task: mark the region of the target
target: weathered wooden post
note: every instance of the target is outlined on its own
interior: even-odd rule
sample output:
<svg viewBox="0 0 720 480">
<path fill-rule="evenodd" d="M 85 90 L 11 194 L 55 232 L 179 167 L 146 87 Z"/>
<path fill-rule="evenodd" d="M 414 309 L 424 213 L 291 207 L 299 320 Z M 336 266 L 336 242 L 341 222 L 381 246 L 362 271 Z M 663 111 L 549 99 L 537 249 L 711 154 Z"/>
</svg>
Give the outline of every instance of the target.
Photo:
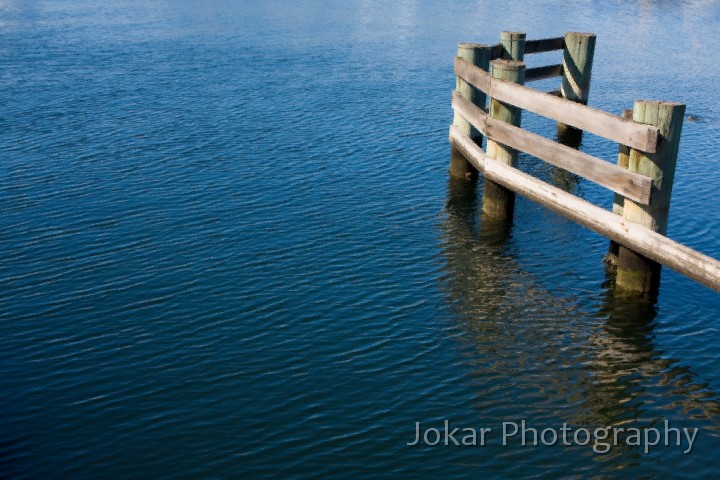
<svg viewBox="0 0 720 480">
<path fill-rule="evenodd" d="M 563 70 L 561 92 L 561 97 L 583 104 L 587 104 L 589 92 L 596 39 L 595 34 L 588 33 L 566 32 L 564 36 L 563 63 Z M 558 122 L 558 137 L 564 139 L 563 143 L 570 145 L 575 144 L 579 145 L 582 137 L 582 131 Z"/>
<path fill-rule="evenodd" d="M 621 144 L 619 145 L 618 154 L 617 165 L 623 168 L 629 168 L 630 147 Z M 619 251 L 619 244 L 611 239 L 609 250 L 608 263 L 612 265 L 616 265 Z M 613 213 L 623 216 L 624 198 L 622 195 L 615 193 L 612 208 Z M 633 109 L 625 109 L 622 113 L 622 118 L 629 120 L 631 120 L 633 116 Z"/>
<path fill-rule="evenodd" d="M 500 36 L 501 56 L 504 61 L 492 61 L 492 77 L 524 84 L 525 65 L 520 62 L 524 61 L 526 33 L 518 32 L 503 31 Z M 514 211 L 515 193 L 486 178 L 484 185 L 482 209 L 486 216 L 495 220 L 508 223 L 512 222 Z M 516 126 L 520 125 L 522 109 L 491 99 L 489 114 L 494 117 Z M 518 151 L 493 141 L 488 140 L 486 149 L 489 156 L 514 166 L 517 162 Z"/>
<path fill-rule="evenodd" d="M 579 103 L 586 104 L 588 99 L 594 53 L 596 41 L 596 35 L 589 33 L 567 32 L 564 36 L 563 65 L 563 71 L 561 91 L 562 97 Z"/>
<path fill-rule="evenodd" d="M 484 186 L 482 209 L 485 215 L 491 219 L 508 223 L 512 221 L 515 199 L 514 192 L 486 178 Z M 516 83 L 523 84 L 525 76 L 525 64 L 519 61 L 498 59 L 491 62 L 492 70 L 492 77 Z M 521 126 L 521 109 L 506 103 L 501 102 L 491 98 L 489 113 L 491 117 L 515 126 Z M 514 149 L 489 139 L 487 143 L 487 156 L 509 165 L 517 165 L 518 152 Z"/>
<path fill-rule="evenodd" d="M 523 61 L 524 59 L 525 49 L 526 33 L 522 32 L 516 32 L 502 31 L 501 35 L 502 59 L 510 60 Z"/>
<path fill-rule="evenodd" d="M 633 121 L 658 126 L 660 135 L 656 153 L 650 154 L 634 149 L 630 150 L 628 166 L 631 171 L 640 173 L 651 178 L 653 182 L 650 205 L 644 206 L 625 198 L 622 214 L 624 219 L 641 225 L 662 235 L 666 234 L 669 210 L 677 156 L 685 110 L 685 104 L 669 102 L 643 100 L 634 102 Z M 618 256 L 616 284 L 620 289 L 641 294 L 649 298 L 655 298 L 658 292 L 660 272 L 661 268 L 659 264 L 620 245 Z"/>
<path fill-rule="evenodd" d="M 485 45 L 472 43 L 461 43 L 458 47 L 457 56 L 488 72 L 491 53 L 491 47 Z M 457 178 L 470 179 L 477 177 L 477 171 L 455 147 L 451 148 L 450 175 Z M 456 89 L 460 95 L 469 100 L 485 111 L 486 99 L 485 93 L 477 89 L 457 76 Z M 481 145 L 482 135 L 474 128 L 459 114 L 455 112 L 453 123 L 464 133 L 470 136 L 476 144 Z"/>
</svg>

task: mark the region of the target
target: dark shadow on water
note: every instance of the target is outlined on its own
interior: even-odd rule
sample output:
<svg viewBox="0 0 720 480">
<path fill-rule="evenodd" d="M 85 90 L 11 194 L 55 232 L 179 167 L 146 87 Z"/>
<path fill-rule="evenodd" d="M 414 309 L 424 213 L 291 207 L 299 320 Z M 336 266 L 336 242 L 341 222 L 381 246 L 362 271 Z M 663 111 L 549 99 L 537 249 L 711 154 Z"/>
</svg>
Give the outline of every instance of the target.
<svg viewBox="0 0 720 480">
<path fill-rule="evenodd" d="M 583 136 L 583 131 L 576 128 L 560 124 L 562 125 L 558 125 L 557 130 L 556 141 L 561 144 L 565 145 L 574 149 L 578 149 L 582 146 Z"/>
</svg>

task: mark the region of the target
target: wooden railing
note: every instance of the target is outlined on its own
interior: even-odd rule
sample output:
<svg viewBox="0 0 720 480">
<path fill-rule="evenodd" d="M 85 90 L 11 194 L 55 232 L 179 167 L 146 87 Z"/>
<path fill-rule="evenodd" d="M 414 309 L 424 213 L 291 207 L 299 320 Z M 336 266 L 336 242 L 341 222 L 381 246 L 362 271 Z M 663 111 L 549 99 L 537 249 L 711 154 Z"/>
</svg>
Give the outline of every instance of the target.
<svg viewBox="0 0 720 480">
<path fill-rule="evenodd" d="M 450 130 L 450 139 L 455 153 L 460 155 L 487 180 L 482 210 L 494 220 L 512 221 L 513 192 L 517 192 L 609 238 L 623 247 L 616 254 L 618 287 L 652 296 L 656 295 L 659 281 L 659 264 L 665 265 L 715 290 L 720 292 L 720 262 L 667 238 L 665 233 L 681 127 L 685 109 L 684 105 L 668 102 L 639 101 L 635 103 L 634 120 L 611 114 L 586 105 L 594 47 L 594 35 L 572 33 L 563 37 L 525 42 L 524 33 L 503 32 L 501 45 L 461 44 L 461 52 L 465 58 L 455 57 L 454 71 L 458 78 L 458 87 L 451 100 L 457 118 Z M 608 211 L 516 169 L 517 151 L 524 152 L 616 192 L 616 213 Z M 559 122 L 559 126 L 589 132 L 617 142 L 624 157 L 623 166 L 614 164 L 520 128 L 520 110 L 526 110 Z M 525 54 L 561 50 L 564 54 L 563 64 L 527 69 L 521 61 Z M 563 84 L 559 97 L 524 86 L 523 82 L 562 75 Z M 487 139 L 487 154 L 482 148 L 482 136 Z M 463 168 L 453 170 L 462 177 Z"/>
<path fill-rule="evenodd" d="M 609 163 L 580 151 L 545 138 L 541 136 L 492 118 L 482 110 L 455 92 L 452 103 L 454 109 L 458 112 L 474 127 L 488 138 L 529 154 L 590 180 L 646 206 L 650 203 L 651 187 L 651 179 L 642 175 Z"/>
</svg>

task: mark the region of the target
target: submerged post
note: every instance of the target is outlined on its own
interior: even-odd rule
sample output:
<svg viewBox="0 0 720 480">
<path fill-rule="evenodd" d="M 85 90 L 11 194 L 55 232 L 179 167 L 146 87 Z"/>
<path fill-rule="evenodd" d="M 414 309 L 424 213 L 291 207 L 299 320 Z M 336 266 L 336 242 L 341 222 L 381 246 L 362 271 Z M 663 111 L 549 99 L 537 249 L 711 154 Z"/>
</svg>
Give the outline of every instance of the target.
<svg viewBox="0 0 720 480">
<path fill-rule="evenodd" d="M 472 43 L 461 43 L 458 47 L 457 56 L 488 72 L 491 53 L 491 48 L 485 45 Z M 477 174 L 476 170 L 456 148 L 452 147 L 449 173 L 453 177 L 467 179 L 475 178 Z M 485 93 L 474 87 L 459 77 L 457 77 L 456 91 L 485 111 L 486 99 Z M 474 128 L 459 114 L 455 112 L 453 124 L 475 141 L 476 144 L 481 145 L 482 135 Z"/>
<path fill-rule="evenodd" d="M 588 99 L 596 39 L 595 34 L 574 32 L 568 32 L 564 34 L 563 68 L 561 91 L 561 97 L 583 104 L 587 104 Z M 582 131 L 558 122 L 558 137 L 565 138 L 568 143 L 575 143 L 579 144 L 582 136 Z"/>
<path fill-rule="evenodd" d="M 666 234 L 671 195 L 682 126 L 686 105 L 678 103 L 646 100 L 634 102 L 633 121 L 658 126 L 660 135 L 656 153 L 650 154 L 634 149 L 630 150 L 628 166 L 631 171 L 640 173 L 651 178 L 653 182 L 650 205 L 644 206 L 625 198 L 622 213 L 624 219 L 641 225 L 662 235 Z M 657 297 L 661 268 L 659 264 L 620 245 L 618 256 L 616 284 L 620 289 L 641 294 L 649 298 Z"/>
<path fill-rule="evenodd" d="M 512 221 L 514 209 L 515 195 L 513 191 L 485 178 L 482 208 L 484 214 L 491 219 L 508 223 Z M 492 77 L 520 84 L 524 84 L 525 72 L 525 64 L 519 61 L 498 59 L 491 62 L 492 68 Z M 491 98 L 489 113 L 491 117 L 515 126 L 520 126 L 522 109 Z M 512 166 L 516 166 L 518 155 L 517 150 L 489 139 L 487 143 L 487 156 L 501 162 Z"/>
</svg>

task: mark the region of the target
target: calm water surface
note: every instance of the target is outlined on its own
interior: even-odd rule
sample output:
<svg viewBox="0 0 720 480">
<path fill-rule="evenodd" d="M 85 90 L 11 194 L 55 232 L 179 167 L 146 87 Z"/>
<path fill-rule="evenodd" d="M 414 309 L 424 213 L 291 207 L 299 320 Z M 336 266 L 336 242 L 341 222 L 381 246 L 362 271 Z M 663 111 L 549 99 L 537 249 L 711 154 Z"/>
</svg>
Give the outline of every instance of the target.
<svg viewBox="0 0 720 480">
<path fill-rule="evenodd" d="M 458 41 L 495 42 L 501 30 L 525 30 L 530 38 L 554 37 L 565 31 L 591 31 L 598 35 L 590 104 L 617 113 L 641 97 L 680 101 L 702 121 L 684 124 L 668 235 L 714 257 L 720 257 L 720 214 L 717 140 L 720 136 L 720 49 L 720 4 L 715 1 L 442 2 L 16 1 L 0 2 L 0 478 L 69 478 L 471 477 L 717 478 L 720 468 L 719 295 L 666 269 L 657 305 L 648 307 L 621 300 L 612 292 L 602 260 L 607 240 L 520 198 L 514 227 L 508 233 L 480 221 L 476 190 L 447 179 L 452 60 Z M 600 456 L 589 446 L 502 446 L 501 423 L 524 420 L 532 427 L 647 427 L 663 425 L 700 429 L 691 454 L 674 447 L 650 449 L 621 445 Z M 415 422 L 440 428 L 446 418 L 457 426 L 494 428 L 485 447 L 406 446 L 414 437 Z M 521 167 L 604 207 L 611 205 L 612 193 L 525 157 Z M 588 134 L 581 148 L 614 162 L 618 146 Z M 552 138 L 553 123 L 528 114 L 523 121 L 532 130 Z M 530 66 L 558 62 L 557 52 L 528 58 Z M 558 85 L 551 80 L 534 85 L 549 90 Z"/>
</svg>

